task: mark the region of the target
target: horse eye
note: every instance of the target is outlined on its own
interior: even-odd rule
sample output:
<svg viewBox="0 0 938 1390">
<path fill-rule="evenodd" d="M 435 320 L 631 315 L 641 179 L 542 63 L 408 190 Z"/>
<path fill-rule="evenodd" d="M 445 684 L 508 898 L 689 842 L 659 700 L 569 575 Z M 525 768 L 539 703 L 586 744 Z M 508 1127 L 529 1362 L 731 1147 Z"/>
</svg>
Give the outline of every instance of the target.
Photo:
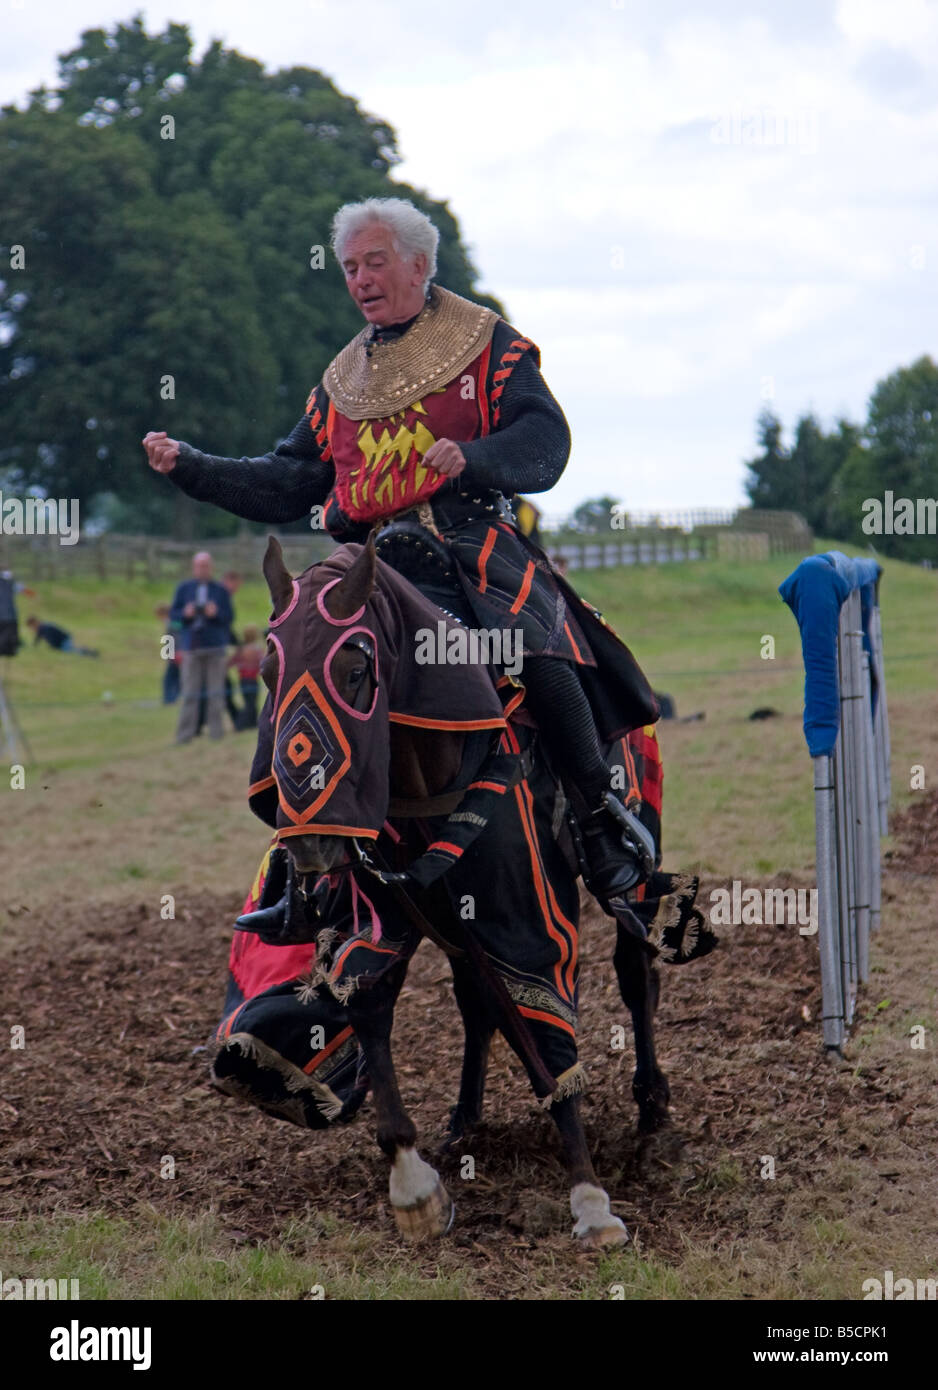
<svg viewBox="0 0 938 1390">
<path fill-rule="evenodd" d="M 353 669 L 350 673 L 349 680 L 352 685 L 359 685 L 366 675 L 367 667 L 360 666 Z"/>
</svg>

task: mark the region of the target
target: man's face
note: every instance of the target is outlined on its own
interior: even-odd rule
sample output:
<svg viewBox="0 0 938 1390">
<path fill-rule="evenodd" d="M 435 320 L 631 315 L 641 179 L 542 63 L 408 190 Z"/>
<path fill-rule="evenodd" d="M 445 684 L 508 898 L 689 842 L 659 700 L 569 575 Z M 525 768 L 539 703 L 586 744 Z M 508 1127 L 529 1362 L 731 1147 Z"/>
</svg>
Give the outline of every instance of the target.
<svg viewBox="0 0 938 1390">
<path fill-rule="evenodd" d="M 193 564 L 193 577 L 198 580 L 203 581 L 209 580 L 212 575 L 212 561 L 209 555 L 200 554 L 194 557 Z"/>
<path fill-rule="evenodd" d="M 427 257 L 422 253 L 409 259 L 402 258 L 394 248 L 390 230 L 379 223 L 372 223 L 349 238 L 343 249 L 342 264 L 348 290 L 367 321 L 382 326 L 405 321 L 419 312 L 424 302 L 423 285 L 427 269 Z"/>
</svg>

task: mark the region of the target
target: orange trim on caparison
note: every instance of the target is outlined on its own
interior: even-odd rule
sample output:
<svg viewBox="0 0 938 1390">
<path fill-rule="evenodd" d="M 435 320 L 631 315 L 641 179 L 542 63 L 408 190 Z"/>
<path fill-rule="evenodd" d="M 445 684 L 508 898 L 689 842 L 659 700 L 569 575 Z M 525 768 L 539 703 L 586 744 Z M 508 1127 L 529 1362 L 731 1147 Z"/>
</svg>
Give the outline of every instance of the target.
<svg viewBox="0 0 938 1390">
<path fill-rule="evenodd" d="M 540 856 L 536 841 L 528 822 L 521 786 L 514 788 L 519 817 L 528 846 L 532 872 L 532 879 L 545 926 L 549 935 L 559 948 L 559 958 L 554 967 L 554 980 L 559 993 L 563 995 L 567 992 L 564 977 L 564 968 L 569 957 L 569 944 L 563 934 L 558 931 L 552 919 L 545 890 L 545 883 L 541 868 Z"/>
<path fill-rule="evenodd" d="M 556 1016 L 520 1005 L 516 1005 L 518 1012 L 525 1017 L 536 1021 L 543 1022 L 567 1031 L 572 1037 L 576 1037 L 575 1029 L 570 1024 Z"/>
<path fill-rule="evenodd" d="M 510 608 L 510 612 L 516 615 L 523 606 L 528 596 L 532 585 L 535 566 L 533 561 L 529 561 L 527 565 L 523 581 L 519 592 Z"/>
<path fill-rule="evenodd" d="M 260 792 L 276 785 L 276 778 L 271 775 L 249 786 L 248 795 L 249 799 Z"/>
<path fill-rule="evenodd" d="M 479 593 L 485 593 L 487 586 L 486 564 L 497 539 L 497 533 L 494 527 L 488 527 L 486 538 L 480 553 L 478 570 L 480 578 Z"/>
<path fill-rule="evenodd" d="M 504 717 L 498 717 L 482 720 L 465 720 L 461 721 L 439 720 L 426 717 L 413 716 L 400 713 L 390 712 L 388 718 L 390 722 L 411 726 L 443 730 L 502 729 L 505 725 Z"/>
<path fill-rule="evenodd" d="M 578 957 L 578 934 L 575 925 L 568 920 L 557 901 L 549 875 L 544 874 L 544 879 L 553 919 L 560 931 L 563 927 L 569 931 L 568 948 L 568 959 L 564 971 L 566 978 L 567 996 L 572 1002 L 574 995 L 575 969 Z M 536 838 L 533 798 L 530 788 L 525 779 L 516 790 L 526 798 L 532 831 Z"/>
<path fill-rule="evenodd" d="M 344 944 L 335 960 L 330 974 L 333 979 L 337 979 L 343 963 L 352 950 L 357 947 L 367 949 L 379 954 L 394 956 L 398 954 L 398 947 L 380 947 L 373 942 L 365 939 L 360 936 L 354 936 Z"/>
<path fill-rule="evenodd" d="M 316 1054 L 302 1069 L 305 1073 L 310 1074 L 353 1034 L 353 1028 L 347 1027 L 337 1034 L 326 1047 Z"/>
<path fill-rule="evenodd" d="M 526 691 L 523 686 L 510 698 L 503 711 L 504 716 L 507 720 L 510 715 L 515 711 L 525 698 Z"/>
<path fill-rule="evenodd" d="M 542 864 L 537 841 L 533 810 L 526 804 L 523 793 L 527 791 L 528 801 L 533 805 L 533 800 L 525 779 L 514 790 L 522 828 L 529 847 L 533 881 L 544 921 L 549 935 L 557 944 L 560 950 L 560 958 L 554 965 L 554 978 L 559 993 L 573 1002 L 572 984 L 567 982 L 564 977 L 575 957 L 576 931 L 560 911 L 546 875 L 542 871 Z M 551 906 L 560 919 L 572 931 L 572 943 L 559 928 L 552 915 Z M 514 732 L 509 725 L 507 732 L 510 747 L 513 752 L 520 752 L 520 745 Z"/>
<path fill-rule="evenodd" d="M 234 1021 L 245 1006 L 248 1001 L 246 1001 L 237 1007 L 219 1027 L 216 1033 L 216 1037 L 226 1039 L 230 1037 Z"/>
<path fill-rule="evenodd" d="M 303 672 L 281 699 L 274 734 L 275 751 L 280 735 L 280 727 L 284 713 L 299 690 L 304 687 L 313 698 L 337 740 L 342 753 L 342 760 L 329 781 L 312 804 L 302 813 L 295 812 L 286 801 L 278 785 L 278 802 L 285 815 L 297 825 L 304 826 L 318 810 L 331 796 L 337 784 L 351 767 L 351 751 L 349 743 L 330 706 L 309 672 Z"/>
<path fill-rule="evenodd" d="M 300 835 L 332 835 L 378 839 L 379 831 L 369 828 L 352 827 L 321 823 L 297 825 L 282 828 L 278 830 L 278 840 Z"/>
<path fill-rule="evenodd" d="M 426 852 L 439 851 L 451 854 L 457 857 L 462 856 L 463 850 L 460 846 L 444 841 L 436 841 L 428 845 Z"/>
<path fill-rule="evenodd" d="M 568 622 L 564 620 L 564 631 L 573 649 L 577 662 L 584 665 L 583 657 L 573 635 Z"/>
</svg>

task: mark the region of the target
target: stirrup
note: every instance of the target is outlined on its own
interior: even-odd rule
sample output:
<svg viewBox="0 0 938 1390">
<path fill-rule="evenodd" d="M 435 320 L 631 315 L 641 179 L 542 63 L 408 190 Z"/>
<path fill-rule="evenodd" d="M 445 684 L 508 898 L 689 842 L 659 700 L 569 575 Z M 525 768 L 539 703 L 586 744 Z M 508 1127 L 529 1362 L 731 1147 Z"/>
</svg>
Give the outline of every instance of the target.
<svg viewBox="0 0 938 1390">
<path fill-rule="evenodd" d="M 625 894 L 649 878 L 655 867 L 654 839 L 634 814 L 626 809 L 610 790 L 604 794 L 600 806 L 581 821 L 569 807 L 567 818 L 584 885 L 610 915 L 616 915 L 611 903 L 627 904 Z"/>
<path fill-rule="evenodd" d="M 268 873 L 257 909 L 240 915 L 235 921 L 235 929 L 256 934 L 266 945 L 285 946 L 314 942 L 322 925 L 315 907 L 297 881 L 292 859 L 282 846 L 278 846 L 271 854 Z"/>
<path fill-rule="evenodd" d="M 637 859 L 642 872 L 643 878 L 647 879 L 654 872 L 655 866 L 656 849 L 654 839 L 650 832 L 635 814 L 626 808 L 610 789 L 603 794 L 603 804 L 623 829 L 623 844 Z"/>
</svg>

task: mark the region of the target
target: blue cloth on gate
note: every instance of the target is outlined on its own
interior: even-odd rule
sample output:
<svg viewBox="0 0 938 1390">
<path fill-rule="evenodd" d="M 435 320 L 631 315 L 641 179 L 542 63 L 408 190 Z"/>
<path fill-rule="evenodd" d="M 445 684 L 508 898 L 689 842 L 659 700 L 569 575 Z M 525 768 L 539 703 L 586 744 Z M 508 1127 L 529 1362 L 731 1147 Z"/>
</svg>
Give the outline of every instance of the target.
<svg viewBox="0 0 938 1390">
<path fill-rule="evenodd" d="M 873 667 L 869 630 L 870 615 L 875 602 L 875 590 L 882 568 L 873 560 L 850 558 L 837 550 L 804 559 L 779 587 L 780 596 L 792 610 L 800 627 L 805 672 L 804 732 L 811 756 L 830 755 L 834 751 L 840 719 L 836 640 L 841 606 L 854 587 L 860 589 L 864 646 L 871 655 L 871 671 Z"/>
</svg>

